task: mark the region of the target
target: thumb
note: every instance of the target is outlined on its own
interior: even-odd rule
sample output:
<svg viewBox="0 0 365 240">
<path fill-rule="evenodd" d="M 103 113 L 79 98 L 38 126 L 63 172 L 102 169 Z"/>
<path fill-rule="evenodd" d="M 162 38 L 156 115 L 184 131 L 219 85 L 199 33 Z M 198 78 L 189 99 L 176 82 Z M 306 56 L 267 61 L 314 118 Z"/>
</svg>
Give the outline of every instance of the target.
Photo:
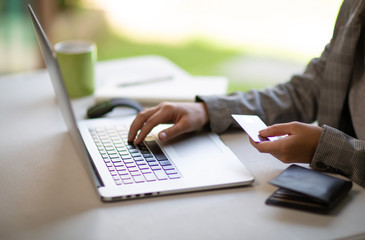
<svg viewBox="0 0 365 240">
<path fill-rule="evenodd" d="M 259 133 L 262 137 L 279 136 L 285 135 L 291 133 L 290 128 L 288 125 L 289 124 L 277 124 L 270 126 L 265 129 L 260 130 Z"/>
<path fill-rule="evenodd" d="M 175 137 L 184 133 L 185 132 L 183 128 L 181 128 L 179 124 L 176 124 L 162 131 L 158 134 L 159 139 L 162 141 L 170 140 L 171 139 Z"/>
</svg>

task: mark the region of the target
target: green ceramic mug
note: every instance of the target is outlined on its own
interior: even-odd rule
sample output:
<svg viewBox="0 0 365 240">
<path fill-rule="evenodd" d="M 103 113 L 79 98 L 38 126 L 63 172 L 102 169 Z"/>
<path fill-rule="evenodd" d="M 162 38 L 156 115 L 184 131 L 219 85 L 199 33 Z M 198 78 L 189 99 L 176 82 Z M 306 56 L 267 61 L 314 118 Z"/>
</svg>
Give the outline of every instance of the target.
<svg viewBox="0 0 365 240">
<path fill-rule="evenodd" d="M 71 41 L 65 41 L 55 44 L 55 50 L 57 59 L 68 93 L 71 98 L 76 98 L 90 95 L 94 93 L 95 87 L 95 80 L 94 67 L 96 60 L 96 45 L 92 42 L 77 40 L 73 40 Z"/>
</svg>

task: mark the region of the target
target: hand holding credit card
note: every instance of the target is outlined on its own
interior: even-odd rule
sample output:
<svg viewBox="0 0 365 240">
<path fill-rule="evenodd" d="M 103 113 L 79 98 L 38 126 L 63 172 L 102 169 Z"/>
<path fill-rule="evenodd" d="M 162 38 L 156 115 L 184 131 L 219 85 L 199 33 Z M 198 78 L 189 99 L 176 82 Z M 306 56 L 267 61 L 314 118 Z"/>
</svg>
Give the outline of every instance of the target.
<svg viewBox="0 0 365 240">
<path fill-rule="evenodd" d="M 274 141 L 280 138 L 280 137 L 275 136 L 273 137 L 263 138 L 259 136 L 259 131 L 268 127 L 266 125 L 258 116 L 254 115 L 244 115 L 232 114 L 232 116 L 244 130 L 250 137 L 254 142 L 270 141 Z"/>
</svg>

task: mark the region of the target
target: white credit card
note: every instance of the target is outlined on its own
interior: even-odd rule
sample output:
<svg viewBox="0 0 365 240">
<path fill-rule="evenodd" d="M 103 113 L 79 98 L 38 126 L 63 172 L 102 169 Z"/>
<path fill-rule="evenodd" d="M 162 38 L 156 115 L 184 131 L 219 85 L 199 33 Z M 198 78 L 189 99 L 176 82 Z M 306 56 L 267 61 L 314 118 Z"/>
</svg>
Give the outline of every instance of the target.
<svg viewBox="0 0 365 240">
<path fill-rule="evenodd" d="M 273 141 L 278 139 L 281 137 L 273 137 L 263 138 L 259 136 L 259 131 L 268 127 L 266 125 L 258 116 L 254 115 L 242 115 L 232 114 L 232 116 L 244 130 L 250 137 L 254 142 L 256 142 L 269 141 L 267 140 Z"/>
</svg>

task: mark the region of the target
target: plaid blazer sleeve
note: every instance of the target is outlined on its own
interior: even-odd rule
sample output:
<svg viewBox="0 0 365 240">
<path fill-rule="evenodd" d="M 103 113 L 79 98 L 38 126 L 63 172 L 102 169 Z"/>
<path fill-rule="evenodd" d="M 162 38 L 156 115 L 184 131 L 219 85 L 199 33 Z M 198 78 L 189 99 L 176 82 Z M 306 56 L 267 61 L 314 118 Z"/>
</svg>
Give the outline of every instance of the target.
<svg viewBox="0 0 365 240">
<path fill-rule="evenodd" d="M 365 187 L 365 142 L 347 135 L 344 133 L 336 129 L 326 125 L 324 125 L 320 140 L 311 163 L 311 167 L 319 170 L 337 173 L 347 177 L 363 187 Z"/>
</svg>

